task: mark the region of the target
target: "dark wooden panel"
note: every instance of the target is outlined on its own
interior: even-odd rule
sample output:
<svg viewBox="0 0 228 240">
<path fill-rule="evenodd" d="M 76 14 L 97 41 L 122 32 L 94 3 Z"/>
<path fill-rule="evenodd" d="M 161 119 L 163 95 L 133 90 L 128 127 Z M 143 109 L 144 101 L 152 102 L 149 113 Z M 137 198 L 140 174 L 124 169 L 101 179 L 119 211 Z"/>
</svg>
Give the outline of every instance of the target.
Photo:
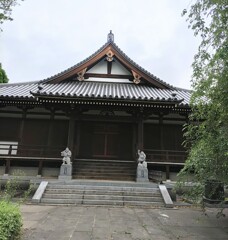
<svg viewBox="0 0 228 240">
<path fill-rule="evenodd" d="M 54 120 L 52 123 L 52 125 L 50 135 L 50 146 L 54 147 L 57 146 L 65 146 L 67 145 L 68 127 L 68 121 L 58 120 Z"/>
<path fill-rule="evenodd" d="M 164 129 L 164 133 L 163 131 L 164 137 L 164 149 L 171 150 L 184 150 L 183 145 L 182 147 L 183 137 L 182 126 L 180 125 L 164 125 L 163 127 Z"/>
<path fill-rule="evenodd" d="M 19 137 L 19 132 L 20 124 L 22 120 L 21 119 L 7 118 L 0 118 L 0 141 L 17 141 Z"/>
<path fill-rule="evenodd" d="M 26 119 L 25 121 L 23 137 L 22 142 L 27 145 L 46 145 L 47 140 L 48 126 L 49 128 L 48 120 L 34 119 Z"/>
<path fill-rule="evenodd" d="M 159 149 L 161 148 L 160 141 L 160 125 L 156 124 L 144 124 L 144 148 L 147 149 Z"/>
<path fill-rule="evenodd" d="M 93 158 L 116 159 L 130 159 L 132 156 L 132 147 L 133 143 L 132 136 L 132 124 L 105 123 L 101 123 L 87 122 L 88 123 L 83 122 L 81 130 L 81 138 L 79 156 L 83 158 Z"/>
<path fill-rule="evenodd" d="M 93 156 L 103 156 L 105 152 L 105 146 L 106 136 L 104 134 L 94 133 L 93 135 L 92 148 L 92 152 Z"/>
</svg>

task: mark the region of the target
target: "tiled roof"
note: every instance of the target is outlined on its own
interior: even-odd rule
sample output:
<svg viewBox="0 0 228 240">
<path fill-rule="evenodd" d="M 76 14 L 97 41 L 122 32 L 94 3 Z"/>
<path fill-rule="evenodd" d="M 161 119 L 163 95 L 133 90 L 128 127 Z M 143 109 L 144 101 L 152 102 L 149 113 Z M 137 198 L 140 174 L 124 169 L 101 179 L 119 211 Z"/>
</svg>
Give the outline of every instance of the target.
<svg viewBox="0 0 228 240">
<path fill-rule="evenodd" d="M 166 89 L 158 89 L 150 86 L 144 85 L 136 85 L 132 83 L 100 82 L 85 81 L 81 82 L 77 81 L 70 81 L 66 82 L 62 82 L 54 84 L 44 83 L 39 85 L 38 82 L 31 83 L 11 84 L 0 84 L 0 98 L 27 99 L 35 99 L 35 96 L 46 97 L 75 98 L 97 100 L 102 99 L 124 101 L 134 101 L 155 102 L 181 102 L 180 105 L 183 106 L 188 106 L 190 97 L 190 91 L 181 89 L 170 90 Z"/>
<path fill-rule="evenodd" d="M 34 96 L 29 92 L 32 91 L 37 91 L 38 87 L 38 82 L 28 82 L 26 83 L 4 84 L 0 84 L 0 98 L 10 98 L 29 99 L 34 99 Z"/>
</svg>

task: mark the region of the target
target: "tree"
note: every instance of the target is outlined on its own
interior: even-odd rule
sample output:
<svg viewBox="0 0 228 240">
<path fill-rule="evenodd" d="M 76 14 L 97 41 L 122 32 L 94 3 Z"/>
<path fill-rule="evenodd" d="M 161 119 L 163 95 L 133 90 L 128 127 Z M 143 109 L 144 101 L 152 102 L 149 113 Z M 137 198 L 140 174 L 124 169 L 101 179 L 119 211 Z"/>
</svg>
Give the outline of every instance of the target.
<svg viewBox="0 0 228 240">
<path fill-rule="evenodd" d="M 14 19 L 11 17 L 12 9 L 12 8 L 18 4 L 17 1 L 18 0 L 0 0 L 0 24 L 3 24 L 4 21 L 11 21 Z M 0 30 L 2 30 L 1 27 Z M 20 0 L 22 1 L 24 0 Z"/>
<path fill-rule="evenodd" d="M 0 83 L 7 83 L 8 82 L 8 78 L 4 70 L 3 68 L 2 70 L 2 66 L 0 62 Z"/>
<path fill-rule="evenodd" d="M 195 35 L 201 37 L 201 42 L 198 49 L 198 53 L 194 56 L 192 83 L 193 90 L 190 103 L 192 111 L 189 117 L 189 123 L 184 127 L 185 135 L 185 140 L 184 144 L 189 148 L 189 152 L 185 167 L 181 170 L 180 177 L 187 176 L 189 172 L 194 174 L 194 181 L 200 184 L 196 186 L 201 186 L 200 191 L 197 192 L 199 196 L 203 194 L 202 187 L 207 179 L 216 179 L 228 185 L 228 4 L 227 0 L 196 0 L 189 9 L 183 11 L 183 15 L 187 16 L 189 27 L 193 30 Z"/>
</svg>

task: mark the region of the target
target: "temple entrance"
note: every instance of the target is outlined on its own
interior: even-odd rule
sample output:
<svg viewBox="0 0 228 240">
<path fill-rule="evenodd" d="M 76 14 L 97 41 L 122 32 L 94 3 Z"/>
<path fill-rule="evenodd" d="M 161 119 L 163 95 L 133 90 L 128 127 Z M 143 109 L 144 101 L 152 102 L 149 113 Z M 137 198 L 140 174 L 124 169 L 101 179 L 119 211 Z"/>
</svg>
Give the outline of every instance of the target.
<svg viewBox="0 0 228 240">
<path fill-rule="evenodd" d="M 82 124 L 81 132 L 81 136 L 79 156 L 83 158 L 106 159 L 132 159 L 132 148 L 133 144 L 132 137 L 132 125 L 124 123 L 100 123 L 86 122 Z"/>
<path fill-rule="evenodd" d="M 97 158 L 118 158 L 119 152 L 118 154 L 119 149 L 119 145 L 118 143 L 120 136 L 120 129 L 119 125 L 113 124 L 95 124 L 93 128 L 92 145 L 92 153 L 93 157 Z"/>
<path fill-rule="evenodd" d="M 134 181 L 136 174 L 136 164 L 133 155 L 133 124 L 129 123 L 119 123 L 97 122 L 82 122 L 80 129 L 80 139 L 79 156 L 75 160 L 73 164 L 73 178 L 82 179 L 98 179 L 113 180 Z"/>
</svg>

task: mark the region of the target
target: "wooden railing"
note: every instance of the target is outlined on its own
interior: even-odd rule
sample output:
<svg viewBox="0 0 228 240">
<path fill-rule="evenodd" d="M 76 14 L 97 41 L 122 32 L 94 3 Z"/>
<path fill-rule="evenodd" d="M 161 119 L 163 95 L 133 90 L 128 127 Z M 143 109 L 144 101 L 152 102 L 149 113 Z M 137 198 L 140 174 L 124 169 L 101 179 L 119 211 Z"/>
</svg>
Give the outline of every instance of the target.
<svg viewBox="0 0 228 240">
<path fill-rule="evenodd" d="M 65 148 L 64 146 L 60 147 L 53 147 L 38 145 L 22 145 L 14 144 L 0 143 L 0 165 L 5 166 L 5 174 L 8 174 L 10 169 L 11 163 L 16 161 L 17 162 L 27 162 L 29 167 L 29 163 L 33 162 L 38 167 L 38 171 L 37 173 L 38 175 L 42 175 L 42 171 L 44 163 L 57 162 L 59 166 L 62 160 L 61 153 Z"/>
<path fill-rule="evenodd" d="M 145 152 L 147 157 L 146 157 L 148 165 L 150 166 L 151 165 L 161 166 L 165 167 L 166 177 L 166 179 L 170 179 L 170 166 L 184 166 L 187 157 L 187 153 L 184 151 L 166 150 L 160 150 L 144 149 L 144 153 Z"/>
<path fill-rule="evenodd" d="M 152 162 L 165 163 L 165 162 L 169 163 L 178 164 L 182 164 L 185 162 L 187 155 L 185 151 L 166 150 L 158 150 L 144 149 L 145 154 L 146 152 L 147 158 L 147 162 Z"/>
<path fill-rule="evenodd" d="M 37 175 L 42 175 L 42 170 L 45 163 L 49 163 L 54 162 L 60 166 L 62 160 L 61 153 L 65 148 L 65 146 L 53 147 L 44 146 L 40 145 L 24 145 L 1 143 L 0 141 L 0 165 L 5 167 L 5 174 L 8 174 L 10 169 L 11 163 L 19 162 L 23 162 L 29 163 L 33 162 L 38 168 Z M 144 149 L 145 154 L 146 153 L 147 157 L 146 157 L 148 165 L 156 165 L 165 166 L 166 170 L 166 178 L 169 179 L 170 175 L 170 166 L 174 166 L 176 165 L 183 166 L 186 159 L 187 155 L 185 151 L 163 150 Z"/>
<path fill-rule="evenodd" d="M 61 155 L 61 150 L 62 152 L 65 148 L 64 146 L 58 147 L 53 147 L 41 145 L 27 145 L 0 143 L 0 156 L 2 155 L 7 156 L 11 156 L 30 157 L 60 157 Z"/>
</svg>

